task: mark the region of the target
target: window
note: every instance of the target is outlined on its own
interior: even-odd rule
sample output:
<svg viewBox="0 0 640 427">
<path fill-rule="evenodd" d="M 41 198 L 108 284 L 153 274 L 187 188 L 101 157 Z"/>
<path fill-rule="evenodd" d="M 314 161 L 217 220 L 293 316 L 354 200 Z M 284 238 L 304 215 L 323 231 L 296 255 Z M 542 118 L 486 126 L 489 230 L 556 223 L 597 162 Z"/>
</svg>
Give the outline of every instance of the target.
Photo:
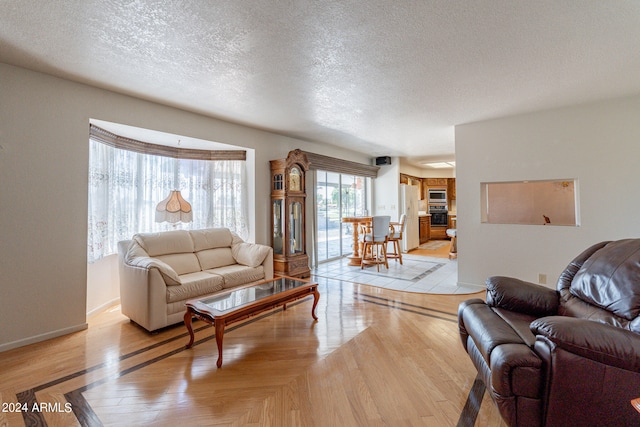
<svg viewBox="0 0 640 427">
<path fill-rule="evenodd" d="M 353 225 L 349 223 L 342 223 L 341 218 L 366 215 L 367 209 L 367 186 L 371 179 L 360 176 L 318 170 L 316 179 L 317 245 L 318 263 L 349 254 L 353 252 Z"/>
<path fill-rule="evenodd" d="M 129 239 L 136 233 L 165 231 L 180 228 L 196 229 L 211 227 L 227 227 L 243 238 L 248 236 L 246 188 L 246 169 L 244 160 L 200 160 L 176 158 L 131 151 L 100 142 L 91 135 L 90 139 L 88 213 L 88 262 L 93 262 L 107 255 L 117 252 L 117 241 Z M 180 190 L 184 198 L 191 204 L 193 212 L 193 222 L 186 224 L 155 223 L 155 206 L 175 189 Z"/>
</svg>

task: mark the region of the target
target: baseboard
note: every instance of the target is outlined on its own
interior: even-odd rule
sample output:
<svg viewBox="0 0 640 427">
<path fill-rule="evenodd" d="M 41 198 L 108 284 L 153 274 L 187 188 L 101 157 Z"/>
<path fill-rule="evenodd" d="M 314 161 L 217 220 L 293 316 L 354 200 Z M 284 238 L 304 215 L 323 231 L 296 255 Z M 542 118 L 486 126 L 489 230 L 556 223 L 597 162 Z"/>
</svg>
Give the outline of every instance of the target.
<svg viewBox="0 0 640 427">
<path fill-rule="evenodd" d="M 480 285 L 476 283 L 471 283 L 458 281 L 457 284 L 458 287 L 464 287 L 472 289 L 477 288 L 477 292 L 487 291 L 486 290 L 486 285 Z"/>
<path fill-rule="evenodd" d="M 6 351 L 20 347 L 47 340 L 72 333 L 87 329 L 89 324 L 85 323 L 66 328 L 61 329 L 54 331 L 15 341 L 3 344 L 0 344 L 0 352 Z"/>
<path fill-rule="evenodd" d="M 87 313 L 87 317 L 89 317 L 95 314 L 105 311 L 106 309 L 116 305 L 120 304 L 120 298 L 118 297 L 104 303 L 88 312 Z"/>
</svg>

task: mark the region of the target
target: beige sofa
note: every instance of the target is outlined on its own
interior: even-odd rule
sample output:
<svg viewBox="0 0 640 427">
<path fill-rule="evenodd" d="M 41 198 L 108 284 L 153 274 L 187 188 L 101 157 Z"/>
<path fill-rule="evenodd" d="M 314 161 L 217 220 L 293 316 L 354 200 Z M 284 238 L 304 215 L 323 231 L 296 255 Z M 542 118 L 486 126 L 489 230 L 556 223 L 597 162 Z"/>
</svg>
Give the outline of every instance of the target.
<svg viewBox="0 0 640 427">
<path fill-rule="evenodd" d="M 157 233 L 142 233 L 134 235 L 132 240 L 118 242 L 121 309 L 123 314 L 139 325 L 150 331 L 181 322 L 185 312 L 185 301 L 273 277 L 273 252 L 271 247 L 258 244 L 247 243 L 225 227 L 199 230 L 180 230 Z"/>
</svg>

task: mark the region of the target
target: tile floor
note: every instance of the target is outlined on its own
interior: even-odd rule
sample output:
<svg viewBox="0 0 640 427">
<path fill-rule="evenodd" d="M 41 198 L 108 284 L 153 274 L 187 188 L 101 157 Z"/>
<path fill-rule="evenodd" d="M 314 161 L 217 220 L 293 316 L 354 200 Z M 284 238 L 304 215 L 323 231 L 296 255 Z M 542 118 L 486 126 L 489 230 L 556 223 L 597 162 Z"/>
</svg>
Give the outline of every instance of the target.
<svg viewBox="0 0 640 427">
<path fill-rule="evenodd" d="M 458 284 L 457 259 L 451 260 L 440 258 L 419 255 L 403 254 L 403 266 L 397 260 L 390 260 L 388 271 L 383 265 L 378 272 L 375 266 L 362 269 L 358 266 L 349 266 L 347 258 L 321 264 L 310 272 L 314 275 L 371 285 L 388 289 L 425 293 L 442 294 L 469 294 L 484 291 L 484 286 L 468 284 Z"/>
</svg>

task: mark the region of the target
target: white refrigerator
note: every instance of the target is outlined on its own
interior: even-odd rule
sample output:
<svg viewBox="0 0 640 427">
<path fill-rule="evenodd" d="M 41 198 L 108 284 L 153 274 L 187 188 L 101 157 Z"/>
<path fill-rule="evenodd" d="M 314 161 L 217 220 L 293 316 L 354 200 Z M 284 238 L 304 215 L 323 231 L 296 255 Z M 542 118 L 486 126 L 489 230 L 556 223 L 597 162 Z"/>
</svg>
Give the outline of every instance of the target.
<svg viewBox="0 0 640 427">
<path fill-rule="evenodd" d="M 418 193 L 418 187 L 401 183 L 400 188 L 400 208 L 399 215 L 406 214 L 405 227 L 403 234 L 402 245 L 403 252 L 407 252 L 418 247 L 419 245 L 419 229 L 418 206 L 418 202 L 419 198 Z"/>
</svg>

